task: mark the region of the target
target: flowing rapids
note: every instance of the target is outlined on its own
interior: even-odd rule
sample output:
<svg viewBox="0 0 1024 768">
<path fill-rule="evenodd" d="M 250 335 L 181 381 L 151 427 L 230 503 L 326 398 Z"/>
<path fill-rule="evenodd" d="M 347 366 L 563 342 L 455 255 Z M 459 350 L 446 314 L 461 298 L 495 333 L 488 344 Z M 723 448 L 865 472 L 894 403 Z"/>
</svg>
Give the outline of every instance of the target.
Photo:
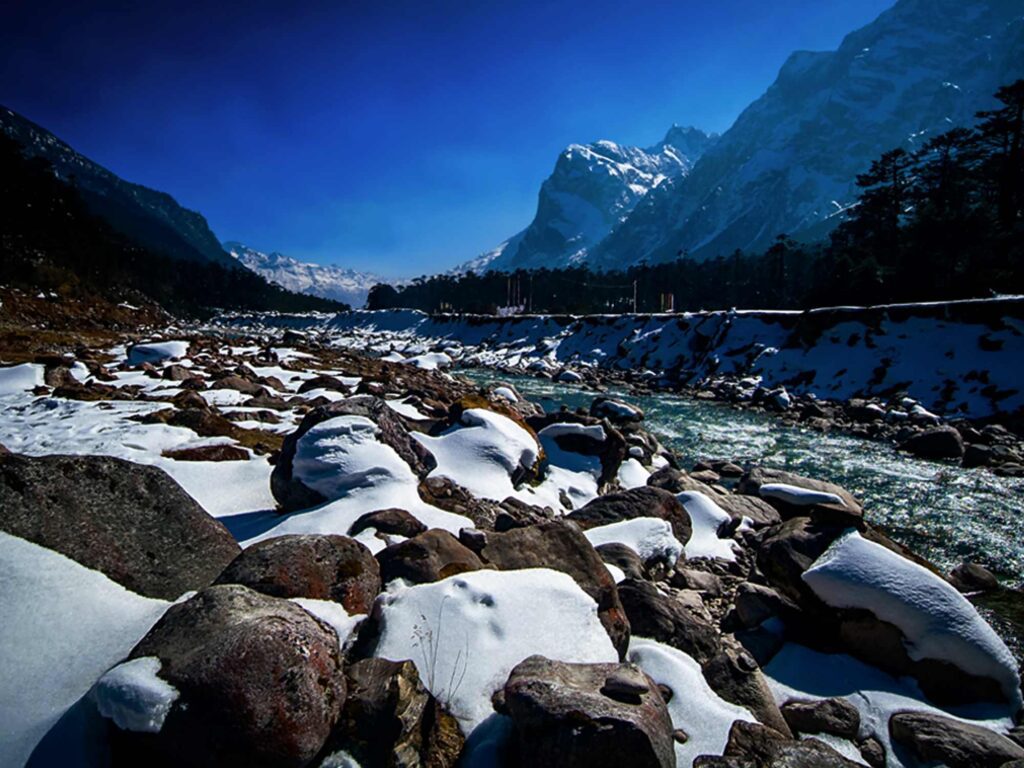
<svg viewBox="0 0 1024 768">
<path fill-rule="evenodd" d="M 784 424 L 773 416 L 667 394 L 637 395 L 612 389 L 608 394 L 644 409 L 646 427 L 678 454 L 685 469 L 701 458 L 726 458 L 741 464 L 763 464 L 838 483 L 859 497 L 865 504 L 867 520 L 946 571 L 966 560 L 980 563 L 991 569 L 1007 587 L 1024 588 L 1024 480 L 999 477 L 989 471 L 920 460 L 895 450 L 891 445 L 840 434 L 826 435 L 813 430 Z M 572 386 L 524 376 L 511 376 L 486 370 L 470 369 L 458 372 L 479 383 L 502 381 L 512 383 L 524 396 L 552 410 L 565 403 L 569 408 L 588 407 L 595 393 Z M 1024 613 L 1021 599 L 1013 594 L 984 598 L 980 607 L 1021 658 L 1024 648 Z"/>
</svg>

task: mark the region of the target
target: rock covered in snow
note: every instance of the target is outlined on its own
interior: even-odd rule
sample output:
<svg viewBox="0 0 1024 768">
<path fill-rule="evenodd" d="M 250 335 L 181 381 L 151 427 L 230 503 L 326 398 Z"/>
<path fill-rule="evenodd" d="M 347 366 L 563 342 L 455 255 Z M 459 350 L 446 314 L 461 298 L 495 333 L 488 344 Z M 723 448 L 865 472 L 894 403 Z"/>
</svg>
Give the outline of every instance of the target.
<svg viewBox="0 0 1024 768">
<path fill-rule="evenodd" d="M 241 552 L 216 579 L 217 584 L 240 584 L 267 595 L 284 598 L 308 598 L 336 601 L 352 614 L 367 614 L 382 585 L 377 561 L 365 546 L 352 538 L 336 535 L 305 534 L 280 536 L 255 543 Z"/>
<path fill-rule="evenodd" d="M 271 486 L 275 497 L 285 510 L 305 509 L 334 498 L 351 488 L 371 483 L 389 472 L 395 460 L 402 461 L 422 478 L 436 465 L 428 451 L 413 439 L 399 417 L 383 400 L 370 396 L 357 396 L 316 408 L 305 416 L 297 430 L 286 437 L 271 477 Z M 371 443 L 376 443 L 389 450 L 370 451 Z"/>
<path fill-rule="evenodd" d="M 614 423 L 636 423 L 644 420 L 644 412 L 639 407 L 614 399 L 603 396 L 598 396 L 592 401 L 590 407 L 590 414 L 598 418 L 607 419 Z"/>
<path fill-rule="evenodd" d="M 643 768 L 672 768 L 676 765 L 672 723 L 658 687 L 634 664 L 572 664 L 533 655 L 518 664 L 511 672 L 503 690 L 501 708 L 512 720 L 510 755 L 514 765 L 527 766 L 545 765 L 554 768 L 610 768 L 627 765 Z"/>
<path fill-rule="evenodd" d="M 11 454 L 0 456 L 0 529 L 63 554 L 142 595 L 174 600 L 185 592 L 206 587 L 241 550 L 222 523 L 212 518 L 162 469 L 104 456 L 54 456 L 30 457 Z"/>
<path fill-rule="evenodd" d="M 185 340 L 174 340 L 172 341 L 151 342 L 131 345 L 128 349 L 127 358 L 128 364 L 137 366 L 146 363 L 154 364 L 163 362 L 167 360 L 182 358 L 188 354 L 190 343 Z"/>
<path fill-rule="evenodd" d="M 597 604 L 600 620 L 620 655 L 624 654 L 629 641 L 630 627 L 619 598 L 615 583 L 597 552 L 578 527 L 563 520 L 553 520 L 537 524 L 488 534 L 485 545 L 480 554 L 485 561 L 504 571 L 509 571 L 532 568 L 548 568 L 568 574 Z"/>
<path fill-rule="evenodd" d="M 618 662 L 618 655 L 598 618 L 596 603 L 567 575 L 547 568 L 510 571 L 484 570 L 457 575 L 434 583 L 405 587 L 393 585 L 378 602 L 381 630 L 373 655 L 391 660 L 412 659 L 426 688 L 457 718 L 467 736 L 494 713 L 491 696 L 503 687 L 512 669 L 531 654 L 569 662 Z"/>
<path fill-rule="evenodd" d="M 179 692 L 158 732 L 114 740 L 116 764 L 212 765 L 243 768 L 304 767 L 319 752 L 338 719 L 345 697 L 345 682 L 339 641 L 334 631 L 293 602 L 266 596 L 236 584 L 208 587 L 185 602 L 172 606 L 132 651 L 131 658 L 155 657 L 161 662 L 159 677 Z"/>
<path fill-rule="evenodd" d="M 637 518 L 652 517 L 663 519 L 670 523 L 676 539 L 685 545 L 691 538 L 692 530 L 690 518 L 686 511 L 674 495 L 659 488 L 647 486 L 616 493 L 607 494 L 592 501 L 582 508 L 569 514 L 568 517 L 586 529 Z"/>
</svg>

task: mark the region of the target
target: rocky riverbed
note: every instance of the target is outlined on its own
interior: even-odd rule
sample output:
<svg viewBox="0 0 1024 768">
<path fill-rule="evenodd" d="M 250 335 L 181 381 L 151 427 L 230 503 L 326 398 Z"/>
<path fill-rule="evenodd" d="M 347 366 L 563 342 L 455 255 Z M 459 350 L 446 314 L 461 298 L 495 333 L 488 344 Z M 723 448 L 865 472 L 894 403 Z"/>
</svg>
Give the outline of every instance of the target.
<svg viewBox="0 0 1024 768">
<path fill-rule="evenodd" d="M 471 381 L 443 370 L 448 352 L 428 349 L 393 362 L 297 333 L 262 336 L 177 333 L 101 349 L 80 347 L 0 369 L 0 617 L 0 762 L 6 765 L 431 766 L 476 765 L 653 766 L 1015 766 L 1024 761 L 1020 661 L 963 595 L 1005 593 L 989 570 L 969 562 L 947 573 L 875 527 L 871 507 L 825 474 L 810 478 L 733 455 L 690 465 L 648 429 L 641 408 L 600 394 L 578 409 L 542 408 L 509 382 Z"/>
</svg>

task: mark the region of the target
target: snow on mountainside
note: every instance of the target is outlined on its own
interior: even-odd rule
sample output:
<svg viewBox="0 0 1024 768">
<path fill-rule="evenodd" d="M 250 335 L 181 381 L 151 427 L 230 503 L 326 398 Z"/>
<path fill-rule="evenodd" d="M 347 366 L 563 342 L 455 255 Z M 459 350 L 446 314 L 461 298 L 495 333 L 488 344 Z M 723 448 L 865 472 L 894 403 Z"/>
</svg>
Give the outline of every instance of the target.
<svg viewBox="0 0 1024 768">
<path fill-rule="evenodd" d="M 171 195 L 126 181 L 83 155 L 45 129 L 15 112 L 0 105 L 0 132 L 17 142 L 27 154 L 44 158 L 50 162 L 57 174 L 77 188 L 91 209 L 104 218 L 118 230 L 150 248 L 175 258 L 210 261 L 229 268 L 235 264 L 225 252 L 203 216 L 178 204 Z"/>
<path fill-rule="evenodd" d="M 633 209 L 644 196 L 667 180 L 685 176 L 704 151 L 714 142 L 714 138 L 695 128 L 673 126 L 661 143 L 646 149 L 620 145 L 604 140 L 585 145 L 572 144 L 560 154 L 552 174 L 541 186 L 535 219 L 527 228 L 493 250 L 485 253 L 453 270 L 457 273 L 471 270 L 529 268 L 564 266 L 586 259 L 589 249 L 606 237 Z"/>
<path fill-rule="evenodd" d="M 972 125 L 974 112 L 993 106 L 996 88 L 1024 76 L 1024 8 L 1018 0 L 901 0 L 872 23 L 848 35 L 835 52 L 797 52 L 792 54 L 767 92 L 749 106 L 685 177 L 670 179 L 642 199 L 628 219 L 597 247 L 590 250 L 589 260 L 597 266 L 622 266 L 642 260 L 673 260 L 682 249 L 701 259 L 740 249 L 763 249 L 779 232 L 807 238 L 824 235 L 839 218 L 836 214 L 855 197 L 854 179 L 881 153 L 899 145 L 911 151 L 954 125 Z"/>
<path fill-rule="evenodd" d="M 292 291 L 345 302 L 354 308 L 360 308 L 365 305 L 369 289 L 382 280 L 379 276 L 331 265 L 322 265 L 304 262 L 277 252 L 263 253 L 238 242 L 225 242 L 223 246 L 239 263 L 270 281 Z"/>
</svg>

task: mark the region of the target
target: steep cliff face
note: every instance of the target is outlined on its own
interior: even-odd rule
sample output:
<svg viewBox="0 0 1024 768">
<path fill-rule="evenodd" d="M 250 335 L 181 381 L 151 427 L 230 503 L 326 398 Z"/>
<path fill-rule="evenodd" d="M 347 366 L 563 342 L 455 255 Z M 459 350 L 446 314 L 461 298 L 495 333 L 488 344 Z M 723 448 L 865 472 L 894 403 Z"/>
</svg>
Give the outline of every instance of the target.
<svg viewBox="0 0 1024 768">
<path fill-rule="evenodd" d="M 697 129 L 673 126 L 663 141 L 647 149 L 625 146 L 604 140 L 585 145 L 572 144 L 560 154 L 553 172 L 541 186 L 535 218 L 527 228 L 493 250 L 462 266 L 459 271 L 484 268 L 506 269 L 566 266 L 587 259 L 589 251 L 625 219 L 643 197 L 668 180 L 685 176 L 707 148 L 713 144 L 715 138 Z"/>
<path fill-rule="evenodd" d="M 773 85 L 745 111 L 685 177 L 671 179 L 641 200 L 626 221 L 589 254 L 595 265 L 617 265 L 674 258 L 683 250 L 699 258 L 727 254 L 736 248 L 760 249 L 781 232 L 809 238 L 829 231 L 855 196 L 854 180 L 879 154 L 898 145 L 911 150 L 955 125 L 971 125 L 975 112 L 993 105 L 992 93 L 1000 86 L 1024 75 L 1024 7 L 1011 0 L 902 0 L 869 25 L 848 35 L 836 52 L 796 52 L 786 61 Z"/>
</svg>

